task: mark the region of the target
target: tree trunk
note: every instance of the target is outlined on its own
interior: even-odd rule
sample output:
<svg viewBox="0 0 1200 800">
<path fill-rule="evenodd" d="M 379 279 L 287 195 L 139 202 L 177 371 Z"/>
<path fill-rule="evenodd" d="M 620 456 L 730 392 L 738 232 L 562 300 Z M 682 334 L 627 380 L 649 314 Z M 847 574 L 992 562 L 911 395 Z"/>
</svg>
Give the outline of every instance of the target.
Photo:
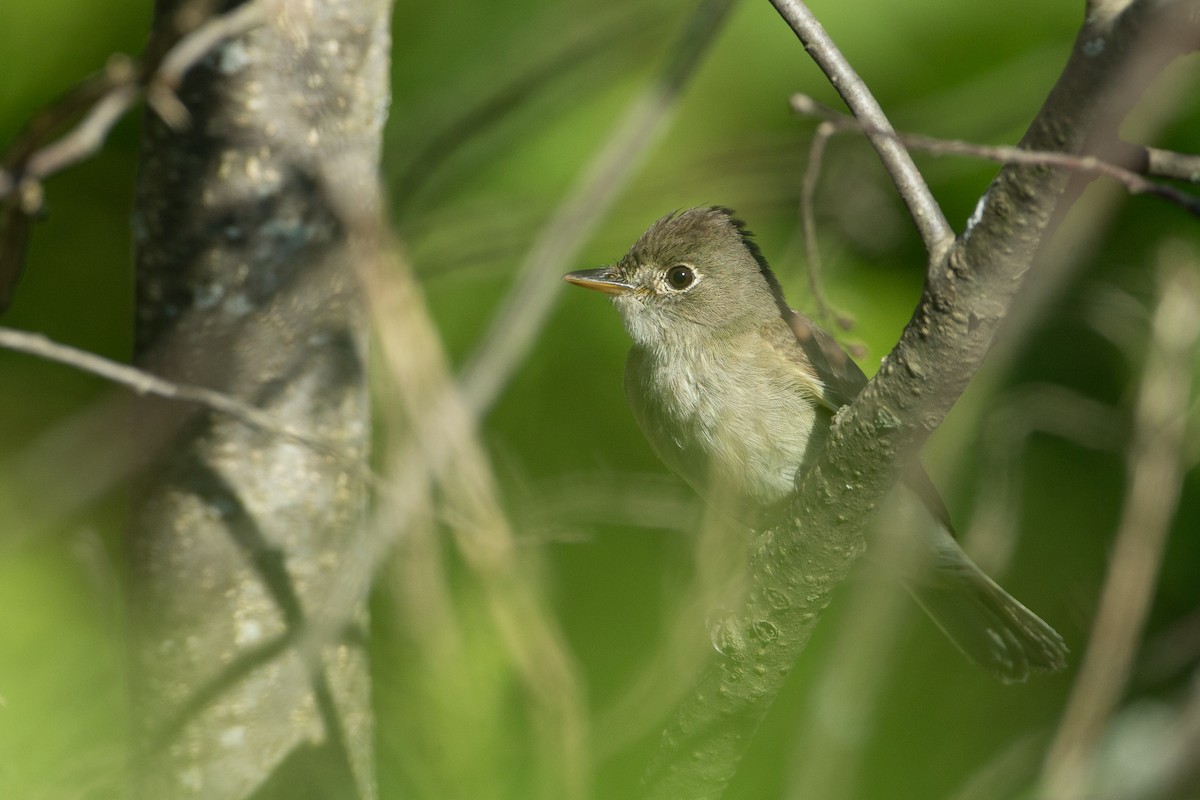
<svg viewBox="0 0 1200 800">
<path fill-rule="evenodd" d="M 381 132 L 389 100 L 390 3 L 385 0 L 261 1 L 263 23 L 217 48 L 188 75 L 177 96 L 190 115 L 190 124 L 174 130 L 151 112 L 145 124 L 136 202 L 137 314 L 136 363 L 171 380 L 211 387 L 264 410 L 295 430 L 330 442 L 337 456 L 251 427 L 231 418 L 146 400 L 134 422 L 142 446 L 161 447 L 161 459 L 136 496 L 130 548 L 140 752 L 136 795 L 147 798 L 281 796 L 373 797 L 372 724 L 364 636 L 365 608 L 332 639 L 310 648 L 304 621 L 321 607 L 351 534 L 364 522 L 369 415 L 366 381 L 366 317 L 351 258 L 344 198 L 365 214 L 378 211 L 377 174 Z M 157 24 L 173 24 L 197 3 L 160 0 Z"/>
</svg>

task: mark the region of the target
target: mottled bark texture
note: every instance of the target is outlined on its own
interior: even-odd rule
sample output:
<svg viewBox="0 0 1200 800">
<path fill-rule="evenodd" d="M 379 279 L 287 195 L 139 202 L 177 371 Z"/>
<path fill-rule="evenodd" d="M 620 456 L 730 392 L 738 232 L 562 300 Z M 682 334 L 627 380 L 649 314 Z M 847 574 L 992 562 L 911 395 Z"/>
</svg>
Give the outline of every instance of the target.
<svg viewBox="0 0 1200 800">
<path fill-rule="evenodd" d="M 365 609 L 318 648 L 300 647 L 305 620 L 321 608 L 352 532 L 364 523 L 369 422 L 365 373 L 367 320 L 356 282 L 346 222 L 348 214 L 375 215 L 378 206 L 377 167 L 389 96 L 390 4 L 387 0 L 262 0 L 263 24 L 218 48 L 189 73 L 177 94 L 191 116 L 188 127 L 174 131 L 151 113 L 146 120 L 136 198 L 137 315 L 136 362 L 159 375 L 220 390 L 272 414 L 295 429 L 333 442 L 342 457 L 333 457 L 227 418 L 146 400 L 132 424 L 144 445 L 162 447 L 158 465 L 137 494 L 130 542 L 135 689 L 141 747 L 135 794 L 148 798 L 286 796 L 373 797 L 372 720 L 364 640 Z M 160 0 L 157 24 L 165 24 L 185 3 Z"/>
<path fill-rule="evenodd" d="M 721 625 L 714 636 L 720 651 L 666 730 L 660 748 L 646 775 L 645 796 L 655 800 L 721 798 L 755 731 L 807 643 L 821 613 L 865 546 L 862 532 L 905 461 L 943 419 L 980 366 L 1057 216 L 1073 175 L 1063 168 L 1005 165 L 981 201 L 974 219 L 946 252 L 932 259 L 922 298 L 900 340 L 863 392 L 839 414 L 823 451 L 799 477 L 789 523 L 760 534 L 751 553 L 750 588 L 745 606 Z M 1101 145 L 1115 141 L 1116 126 L 1164 64 L 1195 45 L 1194 3 L 1132 0 L 1110 15 L 1093 15 L 1084 23 L 1068 65 L 1020 145 L 1031 150 L 1105 153 Z M 1189 30 L 1192 37 L 1164 34 Z"/>
</svg>

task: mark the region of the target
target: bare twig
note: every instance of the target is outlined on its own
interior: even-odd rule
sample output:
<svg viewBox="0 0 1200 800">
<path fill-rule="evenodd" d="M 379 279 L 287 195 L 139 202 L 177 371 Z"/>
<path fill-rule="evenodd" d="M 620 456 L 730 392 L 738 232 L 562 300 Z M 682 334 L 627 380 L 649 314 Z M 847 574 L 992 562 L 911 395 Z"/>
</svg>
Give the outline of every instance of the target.
<svg viewBox="0 0 1200 800">
<path fill-rule="evenodd" d="M 792 109 L 797 113 L 822 119 L 824 124 L 831 124 L 841 131 L 855 131 L 893 138 L 910 148 L 938 155 L 962 155 L 1000 163 L 1065 167 L 1082 173 L 1108 177 L 1120 183 L 1132 194 L 1147 194 L 1163 198 L 1180 206 L 1195 216 L 1200 216 L 1200 199 L 1170 186 L 1152 181 L 1137 172 L 1094 156 L 1050 151 L 1037 151 L 1008 146 L 992 146 L 958 140 L 941 139 L 920 134 L 900 133 L 893 131 L 873 130 L 858 120 L 821 104 L 804 94 L 794 94 L 791 100 Z M 1188 168 L 1184 156 L 1173 162 L 1180 171 Z M 1164 156 L 1159 158 L 1160 169 L 1170 169 L 1171 161 Z"/>
<path fill-rule="evenodd" d="M 792 28 L 809 54 L 828 77 L 856 118 L 871 129 L 867 135 L 906 204 L 930 256 L 930 263 L 936 263 L 954 240 L 954 234 L 932 194 L 903 145 L 892 135 L 883 135 L 892 131 L 890 122 L 866 86 L 804 3 L 795 0 L 771 0 L 774 6 Z"/>
<path fill-rule="evenodd" d="M 71 121 L 85 114 L 115 88 L 135 81 L 139 70 L 135 62 L 123 54 L 113 54 L 101 71 L 84 79 L 61 96 L 37 112 L 28 122 L 9 145 L 3 156 L 3 167 L 0 171 L 0 195 L 8 196 L 16 187 L 18 182 L 13 173 L 15 167 L 25 162 L 49 139 Z"/>
<path fill-rule="evenodd" d="M 1152 323 L 1149 351 L 1135 410 L 1133 437 L 1128 452 L 1127 494 L 1089 644 L 1080 673 L 1044 767 L 1039 796 L 1050 798 L 1081 796 L 1085 790 L 1091 754 L 1126 685 L 1150 603 L 1170 525 L 1178 503 L 1184 469 L 1182 454 L 1187 410 L 1190 402 L 1192 371 L 1200 329 L 1200 290 L 1195 253 L 1185 251 L 1186 246 L 1173 241 L 1164 252 L 1159 302 Z"/>
<path fill-rule="evenodd" d="M 278 10 L 279 0 L 251 0 L 236 7 L 226 13 L 206 19 L 202 24 L 179 39 L 163 57 L 152 75 L 147 76 L 151 81 L 164 84 L 173 88 L 177 87 L 190 69 L 218 45 L 262 24 L 270 12 Z"/>
<path fill-rule="evenodd" d="M 135 103 L 139 93 L 139 88 L 128 81 L 116 85 L 96 102 L 74 129 L 69 133 L 33 153 L 20 171 L 22 182 L 34 183 L 83 160 L 97 152 L 102 146 L 108 134 L 116 123 Z M 26 202 L 21 210 L 28 214 L 36 213 L 41 206 Z M 8 175 L 0 175 L 0 194 L 6 179 L 12 181 Z"/>
<path fill-rule="evenodd" d="M 221 15 L 209 18 L 174 44 L 152 71 L 142 76 L 148 103 L 169 125 L 177 129 L 188 123 L 188 112 L 174 94 L 187 72 L 202 58 L 220 44 L 262 24 L 279 0 L 251 0 Z"/>
<path fill-rule="evenodd" d="M 561 285 L 558 276 L 604 217 L 665 124 L 688 78 L 695 72 L 732 4 L 732 0 L 702 0 L 676 43 L 660 75 L 634 99 L 602 148 L 595 154 L 553 216 L 546 223 L 520 269 L 516 281 L 464 369 L 460 381 L 465 401 L 477 414 L 489 408 L 535 338 L 549 311 Z"/>
<path fill-rule="evenodd" d="M 309 447 L 323 454 L 342 459 L 343 455 L 334 444 L 302 432 L 266 413 L 227 394 L 200 386 L 178 383 L 126 364 L 119 363 L 90 352 L 56 342 L 41 334 L 0 326 L 0 347 L 34 356 L 71 367 L 123 386 L 138 394 L 191 403 L 235 419 L 257 429 Z"/>
<path fill-rule="evenodd" d="M 821 260 L 816 228 L 814 199 L 822 165 L 824 153 L 829 140 L 836 131 L 835 125 L 822 123 L 817 128 L 811 142 L 800 191 L 799 208 L 804 243 L 806 267 L 811 296 L 816 304 L 817 314 L 822 320 L 834 320 L 840 328 L 847 329 L 852 325 L 850 320 L 840 315 L 832 308 L 823 289 Z"/>
<path fill-rule="evenodd" d="M 99 152 L 112 129 L 145 92 L 151 108 L 176 129 L 187 123 L 187 111 L 173 94 L 184 74 L 216 45 L 261 23 L 272 0 L 251 0 L 225 14 L 205 19 L 181 38 L 177 30 L 167 25 L 150 41 L 140 62 L 114 55 L 100 74 L 84 80 L 57 102 L 39 112 L 0 160 L 0 201 L 4 210 L 0 225 L 0 313 L 8 307 L 26 254 L 32 218 L 41 211 L 44 195 L 41 184 L 47 178 L 89 158 Z M 53 141 L 46 141 L 79 114 L 83 114 L 74 127 Z M 184 8 L 207 5 L 211 0 L 196 0 Z"/>
<path fill-rule="evenodd" d="M 158 111 L 165 104 L 164 93 L 172 91 L 192 67 L 218 44 L 262 23 L 270 0 L 251 0 L 225 14 L 213 17 L 177 41 L 157 63 L 151 64 L 149 58 L 139 63 L 124 57 L 112 57 L 101 76 L 84 81 L 54 106 L 43 112 L 45 120 L 36 126 L 38 133 L 23 137 L 18 148 L 3 159 L 8 168 L 0 171 L 0 200 L 26 182 L 39 182 L 92 156 L 100 149 L 112 128 L 146 90 L 158 99 L 153 104 Z M 52 142 L 37 147 L 39 137 L 51 134 L 62 120 L 73 115 L 82 104 L 91 105 L 76 126 Z M 34 213 L 37 208 L 23 208 L 24 213 Z"/>
</svg>

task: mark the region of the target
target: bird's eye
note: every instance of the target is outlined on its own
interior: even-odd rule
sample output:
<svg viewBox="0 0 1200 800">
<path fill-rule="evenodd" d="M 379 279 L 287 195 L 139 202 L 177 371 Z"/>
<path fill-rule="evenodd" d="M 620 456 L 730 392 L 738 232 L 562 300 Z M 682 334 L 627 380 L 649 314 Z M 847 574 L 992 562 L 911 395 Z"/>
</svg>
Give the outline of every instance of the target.
<svg viewBox="0 0 1200 800">
<path fill-rule="evenodd" d="M 668 270 L 666 275 L 668 283 L 675 289 L 680 290 L 685 289 L 694 283 L 695 279 L 695 273 L 691 268 L 685 265 L 676 265 Z"/>
</svg>

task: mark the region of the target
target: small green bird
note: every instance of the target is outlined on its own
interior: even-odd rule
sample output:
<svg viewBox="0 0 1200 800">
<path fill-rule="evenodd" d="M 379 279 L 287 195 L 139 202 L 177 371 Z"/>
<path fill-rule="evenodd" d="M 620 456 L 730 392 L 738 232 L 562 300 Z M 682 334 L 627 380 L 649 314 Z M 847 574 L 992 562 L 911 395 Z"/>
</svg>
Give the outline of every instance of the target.
<svg viewBox="0 0 1200 800">
<path fill-rule="evenodd" d="M 781 510 L 793 493 L 795 475 L 807 457 L 818 451 L 837 410 L 855 398 L 868 379 L 828 333 L 787 305 L 778 282 L 743 223 L 728 209 L 710 206 L 667 215 L 652 225 L 616 265 L 567 274 L 565 281 L 610 295 L 633 342 L 625 369 L 625 391 L 640 428 L 664 463 L 712 502 L 717 494 L 736 517 L 754 522 Z M 1067 649 L 1058 633 L 996 584 L 973 563 L 955 541 L 946 507 L 919 465 L 905 474 L 905 484 L 928 510 L 929 522 L 917 536 L 930 555 L 922 578 L 905 582 L 919 603 L 966 656 L 1003 682 L 1023 682 L 1031 672 L 1053 672 L 1064 668 Z"/>
</svg>

